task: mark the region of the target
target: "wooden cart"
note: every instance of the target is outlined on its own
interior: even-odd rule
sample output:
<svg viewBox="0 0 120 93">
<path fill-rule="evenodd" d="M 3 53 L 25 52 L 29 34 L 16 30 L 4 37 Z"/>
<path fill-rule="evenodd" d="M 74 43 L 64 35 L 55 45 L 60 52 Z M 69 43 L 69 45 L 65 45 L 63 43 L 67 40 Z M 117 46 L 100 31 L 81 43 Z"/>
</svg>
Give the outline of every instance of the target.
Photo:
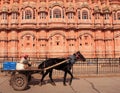
<svg viewBox="0 0 120 93">
<path fill-rule="evenodd" d="M 70 59 L 67 59 L 59 63 L 53 65 L 45 68 L 43 69 L 39 69 L 36 67 L 29 67 L 25 69 L 21 70 L 2 70 L 2 72 L 5 72 L 6 71 L 11 73 L 10 84 L 13 88 L 14 90 L 18 90 L 19 91 L 23 90 L 27 88 L 28 84 L 29 83 L 31 79 L 31 75 L 37 73 L 39 73 L 44 70 L 44 71 L 52 68 L 64 63 L 68 61 Z"/>
<path fill-rule="evenodd" d="M 39 69 L 38 69 L 34 67 L 29 67 L 29 68 L 22 70 L 2 70 L 2 72 L 10 72 L 11 73 L 10 84 L 13 88 L 13 89 L 18 91 L 25 90 L 27 88 L 28 84 L 29 83 L 31 79 L 31 75 L 37 73 L 41 72 L 43 70 Z"/>
</svg>

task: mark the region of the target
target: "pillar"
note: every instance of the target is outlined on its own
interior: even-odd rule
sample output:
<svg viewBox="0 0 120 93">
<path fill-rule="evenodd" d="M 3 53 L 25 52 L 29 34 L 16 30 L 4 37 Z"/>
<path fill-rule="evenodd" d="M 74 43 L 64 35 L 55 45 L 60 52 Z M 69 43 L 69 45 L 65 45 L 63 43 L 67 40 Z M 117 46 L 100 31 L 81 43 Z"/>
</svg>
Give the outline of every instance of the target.
<svg viewBox="0 0 120 93">
<path fill-rule="evenodd" d="M 13 57 L 17 57 L 18 55 L 18 38 L 17 31 L 11 31 L 8 44 L 9 48 L 8 49 L 9 52 L 8 53 L 9 56 Z"/>
<path fill-rule="evenodd" d="M 104 32 L 103 32 L 99 30 L 95 32 L 95 54 L 97 58 L 104 58 L 105 56 L 105 49 L 104 36 Z"/>
<path fill-rule="evenodd" d="M 109 30 L 105 32 L 105 52 L 106 58 L 113 58 L 114 56 L 114 47 L 113 34 L 110 30 Z"/>
<path fill-rule="evenodd" d="M 1 49 L 0 53 L 2 57 L 8 56 L 8 50 L 7 52 L 8 47 L 8 43 L 7 32 L 3 30 L 3 31 L 0 32 L 0 51 Z"/>
</svg>

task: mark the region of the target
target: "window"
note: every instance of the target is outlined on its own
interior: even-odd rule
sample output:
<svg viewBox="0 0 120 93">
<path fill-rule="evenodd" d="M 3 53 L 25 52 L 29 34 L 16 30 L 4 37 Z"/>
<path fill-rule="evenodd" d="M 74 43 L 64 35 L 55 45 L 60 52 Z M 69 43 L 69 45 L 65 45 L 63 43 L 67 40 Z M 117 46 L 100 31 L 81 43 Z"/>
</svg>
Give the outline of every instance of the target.
<svg viewBox="0 0 120 93">
<path fill-rule="evenodd" d="M 33 48 L 35 45 L 36 44 L 33 44 Z"/>
<path fill-rule="evenodd" d="M 33 19 L 35 19 L 35 10 L 33 10 Z"/>
<path fill-rule="evenodd" d="M 24 12 L 22 10 L 22 19 L 24 19 Z"/>
<path fill-rule="evenodd" d="M 7 18 L 7 13 L 2 13 L 2 15 L 1 19 L 6 20 Z"/>
<path fill-rule="evenodd" d="M 30 40 L 30 36 L 26 36 L 26 39 L 29 40 Z"/>
<path fill-rule="evenodd" d="M 109 19 L 109 14 L 105 14 L 104 17 L 105 20 Z"/>
<path fill-rule="evenodd" d="M 54 9 L 53 12 L 53 18 L 61 18 L 61 10 L 57 9 Z"/>
<path fill-rule="evenodd" d="M 57 45 L 59 45 L 59 42 L 56 42 Z"/>
<path fill-rule="evenodd" d="M 17 19 L 17 13 L 12 13 L 12 19 Z"/>
<path fill-rule="evenodd" d="M 46 19 L 46 13 L 45 12 L 41 12 L 40 15 L 40 19 Z"/>
<path fill-rule="evenodd" d="M 25 19 L 32 19 L 32 14 L 31 10 L 26 10 L 25 13 Z"/>
<path fill-rule="evenodd" d="M 73 19 L 74 18 L 74 14 L 72 13 L 68 13 L 68 19 Z"/>
<path fill-rule="evenodd" d="M 113 13 L 114 20 L 116 20 L 116 13 Z"/>
<path fill-rule="evenodd" d="M 88 36 L 84 36 L 85 40 L 89 39 L 88 38 Z"/>
<path fill-rule="evenodd" d="M 117 19 L 120 20 L 120 12 L 118 13 L 117 14 Z"/>
<path fill-rule="evenodd" d="M 64 19 L 64 9 L 62 12 L 63 17 Z"/>
<path fill-rule="evenodd" d="M 88 45 L 87 41 L 86 43 L 85 41 L 85 45 Z"/>
<path fill-rule="evenodd" d="M 50 18 L 52 18 L 52 10 L 50 10 Z"/>
<path fill-rule="evenodd" d="M 83 11 L 82 14 L 82 19 L 88 19 L 88 12 L 87 11 Z"/>
<path fill-rule="evenodd" d="M 82 40 L 82 37 L 80 37 L 80 40 Z"/>
<path fill-rule="evenodd" d="M 69 44 L 69 46 L 74 46 L 74 44 Z"/>
<path fill-rule="evenodd" d="M 100 14 L 95 14 L 95 19 L 99 19 L 100 18 Z"/>
<path fill-rule="evenodd" d="M 79 10 L 78 13 L 78 19 L 81 19 L 80 12 Z"/>
<path fill-rule="evenodd" d="M 31 43 L 26 43 L 27 46 L 31 45 L 29 44 Z"/>
</svg>

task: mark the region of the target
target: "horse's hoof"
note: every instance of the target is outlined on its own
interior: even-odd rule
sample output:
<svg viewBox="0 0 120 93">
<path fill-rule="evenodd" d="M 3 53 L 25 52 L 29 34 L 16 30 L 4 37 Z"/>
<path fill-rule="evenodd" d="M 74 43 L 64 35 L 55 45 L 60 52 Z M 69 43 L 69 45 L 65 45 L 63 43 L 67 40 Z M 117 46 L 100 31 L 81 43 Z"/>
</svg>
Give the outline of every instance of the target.
<svg viewBox="0 0 120 93">
<path fill-rule="evenodd" d="M 50 83 L 54 86 L 55 86 L 57 85 L 53 82 Z"/>
<path fill-rule="evenodd" d="M 42 86 L 44 84 L 41 82 L 40 81 L 39 86 Z"/>
<path fill-rule="evenodd" d="M 65 86 L 67 86 L 67 84 L 62 84 Z"/>
</svg>

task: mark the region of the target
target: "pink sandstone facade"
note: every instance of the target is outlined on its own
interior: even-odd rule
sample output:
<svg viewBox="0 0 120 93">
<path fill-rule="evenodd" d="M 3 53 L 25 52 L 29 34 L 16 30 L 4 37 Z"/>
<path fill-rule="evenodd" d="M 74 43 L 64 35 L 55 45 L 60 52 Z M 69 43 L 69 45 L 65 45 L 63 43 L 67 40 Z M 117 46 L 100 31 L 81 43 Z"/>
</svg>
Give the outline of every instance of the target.
<svg viewBox="0 0 120 93">
<path fill-rule="evenodd" d="M 102 58 L 116 58 L 120 57 L 120 0 L 0 0 L 0 56 L 4 57 L 7 56 L 18 57 L 24 54 L 27 54 L 32 57 L 32 56 L 37 57 L 57 57 L 66 56 L 76 51 L 80 50 L 82 54 L 86 57 L 93 58 L 97 57 Z"/>
</svg>

